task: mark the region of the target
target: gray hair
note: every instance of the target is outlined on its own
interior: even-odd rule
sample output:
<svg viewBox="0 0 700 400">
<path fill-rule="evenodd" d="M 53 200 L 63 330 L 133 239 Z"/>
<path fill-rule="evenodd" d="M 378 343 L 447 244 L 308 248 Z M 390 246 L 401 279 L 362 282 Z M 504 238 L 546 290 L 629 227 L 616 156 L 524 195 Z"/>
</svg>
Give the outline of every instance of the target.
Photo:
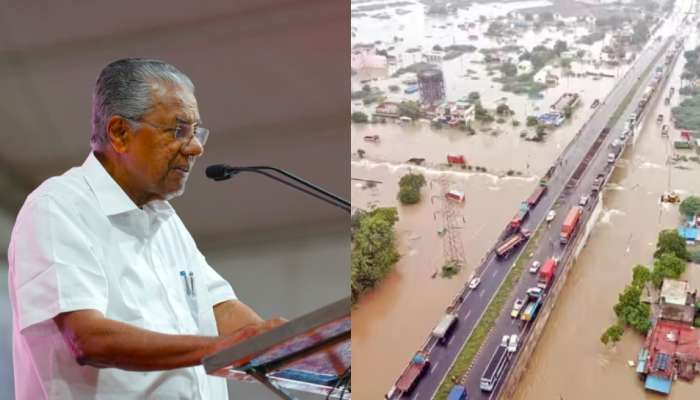
<svg viewBox="0 0 700 400">
<path fill-rule="evenodd" d="M 107 124 L 112 115 L 119 115 L 130 119 L 139 120 L 151 109 L 153 84 L 158 82 L 174 84 L 194 92 L 194 86 L 191 80 L 183 73 L 173 66 L 160 60 L 137 58 L 128 58 L 115 61 L 107 65 L 101 72 L 97 79 L 93 94 L 91 146 L 95 149 L 108 144 Z"/>
</svg>

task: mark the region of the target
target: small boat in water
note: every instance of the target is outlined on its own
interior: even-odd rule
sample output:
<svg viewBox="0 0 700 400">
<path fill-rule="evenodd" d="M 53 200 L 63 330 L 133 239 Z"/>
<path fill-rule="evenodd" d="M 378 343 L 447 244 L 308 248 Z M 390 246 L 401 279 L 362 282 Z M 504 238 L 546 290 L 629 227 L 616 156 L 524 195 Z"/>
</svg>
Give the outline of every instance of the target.
<svg viewBox="0 0 700 400">
<path fill-rule="evenodd" d="M 379 135 L 369 135 L 363 137 L 364 141 L 374 143 L 379 142 Z"/>
</svg>

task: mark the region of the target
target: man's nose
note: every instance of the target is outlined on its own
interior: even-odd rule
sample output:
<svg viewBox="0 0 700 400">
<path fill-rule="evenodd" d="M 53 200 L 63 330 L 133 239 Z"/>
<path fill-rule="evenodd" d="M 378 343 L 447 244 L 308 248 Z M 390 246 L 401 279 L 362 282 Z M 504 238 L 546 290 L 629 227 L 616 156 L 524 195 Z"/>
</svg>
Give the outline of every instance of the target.
<svg viewBox="0 0 700 400">
<path fill-rule="evenodd" d="M 184 155 L 189 156 L 198 157 L 202 155 L 204 151 L 203 145 L 199 141 L 196 136 L 193 136 L 191 140 L 187 143 L 182 146 L 181 150 Z"/>
</svg>

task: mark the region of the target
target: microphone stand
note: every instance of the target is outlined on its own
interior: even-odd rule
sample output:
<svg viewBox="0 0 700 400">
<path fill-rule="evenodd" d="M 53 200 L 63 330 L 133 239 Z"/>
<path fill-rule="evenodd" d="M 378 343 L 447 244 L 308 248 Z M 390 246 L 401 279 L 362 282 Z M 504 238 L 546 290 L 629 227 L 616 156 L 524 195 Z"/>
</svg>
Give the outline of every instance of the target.
<svg viewBox="0 0 700 400">
<path fill-rule="evenodd" d="M 263 175 L 296 189 L 330 204 L 347 212 L 350 213 L 351 209 L 350 202 L 340 197 L 301 178 L 279 168 L 268 166 L 246 166 L 242 167 L 227 167 L 227 174 L 219 178 L 213 178 L 216 180 L 223 180 L 241 172 L 253 172 Z M 290 179 L 291 181 L 283 179 L 267 171 L 271 171 Z M 305 188 L 293 182 L 296 182 L 306 187 Z"/>
</svg>

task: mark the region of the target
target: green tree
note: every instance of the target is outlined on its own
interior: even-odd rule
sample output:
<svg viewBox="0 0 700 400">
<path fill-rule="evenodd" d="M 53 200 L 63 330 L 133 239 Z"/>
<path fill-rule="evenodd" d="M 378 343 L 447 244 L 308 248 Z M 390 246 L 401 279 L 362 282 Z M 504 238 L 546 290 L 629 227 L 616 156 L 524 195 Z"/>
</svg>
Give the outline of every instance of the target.
<svg viewBox="0 0 700 400">
<path fill-rule="evenodd" d="M 635 24 L 633 28 L 632 43 L 641 43 L 645 41 L 649 36 L 649 28 L 646 22 L 642 20 Z"/>
<path fill-rule="evenodd" d="M 614 344 L 618 342 L 621 338 L 624 332 L 624 328 L 621 324 L 616 324 L 609 327 L 601 336 L 600 340 L 606 345 L 610 342 Z"/>
<path fill-rule="evenodd" d="M 505 30 L 505 26 L 502 22 L 498 21 L 493 21 L 489 26 L 486 32 L 487 37 L 488 36 L 499 36 L 503 34 Z"/>
<path fill-rule="evenodd" d="M 633 276 L 632 285 L 633 285 L 641 289 L 644 287 L 645 283 L 651 280 L 652 276 L 652 271 L 647 267 L 643 265 L 639 264 L 633 268 Z"/>
<path fill-rule="evenodd" d="M 363 212 L 356 217 L 351 256 L 351 294 L 353 303 L 357 300 L 361 294 L 371 289 L 389 273 L 399 257 L 393 227 L 398 218 L 396 208 L 379 208 L 370 212 Z"/>
<path fill-rule="evenodd" d="M 518 71 L 516 65 L 512 63 L 505 63 L 501 65 L 500 70 L 504 76 L 511 77 L 516 76 Z"/>
<path fill-rule="evenodd" d="M 681 202 L 679 209 L 681 213 L 687 217 L 691 217 L 700 214 L 700 197 L 694 196 L 689 196 Z"/>
<path fill-rule="evenodd" d="M 652 324 L 649 319 L 650 315 L 650 309 L 648 305 L 640 302 L 641 289 L 633 285 L 628 285 L 623 292 L 619 295 L 618 302 L 613 309 L 619 320 L 635 329 L 641 333 L 646 333 Z"/>
<path fill-rule="evenodd" d="M 534 116 L 527 116 L 526 125 L 528 127 L 536 126 L 538 123 L 538 121 L 536 117 Z"/>
<path fill-rule="evenodd" d="M 421 114 L 421 109 L 420 104 L 416 101 L 402 101 L 398 106 L 400 116 L 405 116 L 409 117 L 413 119 L 417 119 Z"/>
<path fill-rule="evenodd" d="M 652 282 L 658 287 L 660 287 L 664 278 L 678 279 L 685 271 L 687 262 L 672 253 L 663 253 L 654 261 L 654 265 L 651 276 Z"/>
<path fill-rule="evenodd" d="M 388 87 L 389 91 L 394 92 L 398 92 L 400 89 L 401 88 L 397 85 L 389 85 Z"/>
<path fill-rule="evenodd" d="M 562 40 L 557 40 L 554 45 L 553 49 L 557 56 L 560 56 L 562 52 L 565 52 L 568 48 L 567 42 Z"/>
<path fill-rule="evenodd" d="M 351 114 L 351 120 L 356 123 L 364 123 L 368 122 L 368 117 L 365 113 L 360 111 L 356 111 Z"/>
<path fill-rule="evenodd" d="M 560 60 L 560 66 L 565 69 L 567 69 L 571 68 L 571 66 L 572 60 L 568 58 L 565 58 Z"/>
<path fill-rule="evenodd" d="M 472 103 L 475 103 L 480 101 L 480 96 L 479 92 L 473 91 L 474 92 L 470 92 L 468 96 L 468 101 Z"/>
<path fill-rule="evenodd" d="M 677 257 L 686 260 L 690 257 L 684 239 L 678 234 L 676 230 L 671 229 L 669 230 L 664 230 L 659 233 L 657 241 L 657 247 L 653 257 L 658 258 L 665 253 L 672 253 Z"/>
<path fill-rule="evenodd" d="M 500 115 L 504 115 L 507 116 L 512 114 L 513 112 L 509 107 L 507 104 L 499 104 L 496 109 L 496 114 Z"/>
<path fill-rule="evenodd" d="M 399 189 L 398 198 L 402 204 L 414 204 L 420 201 L 420 190 L 426 183 L 424 176 L 421 174 L 408 173 L 401 178 L 399 182 Z"/>
</svg>

